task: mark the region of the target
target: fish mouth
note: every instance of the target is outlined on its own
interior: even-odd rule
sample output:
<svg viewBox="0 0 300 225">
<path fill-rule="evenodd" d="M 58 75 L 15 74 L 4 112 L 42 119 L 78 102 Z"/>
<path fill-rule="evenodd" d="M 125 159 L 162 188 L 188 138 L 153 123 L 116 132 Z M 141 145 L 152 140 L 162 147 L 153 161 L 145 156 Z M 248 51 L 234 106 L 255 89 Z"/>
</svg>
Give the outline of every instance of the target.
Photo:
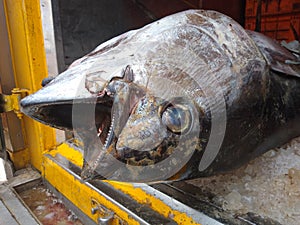
<svg viewBox="0 0 300 225">
<path fill-rule="evenodd" d="M 97 130 L 97 135 L 100 139 L 103 146 L 107 141 L 109 130 L 113 127 L 112 120 L 112 112 L 113 98 L 106 96 L 102 97 L 85 99 L 67 100 L 52 102 L 32 102 L 30 98 L 26 98 L 22 99 L 21 104 L 22 112 L 34 119 L 42 123 L 58 129 L 76 131 L 81 132 L 93 129 Z M 93 116 L 89 116 L 89 114 Z"/>
<path fill-rule="evenodd" d="M 122 131 L 122 126 L 119 131 L 115 131 L 116 123 L 121 122 L 115 118 L 116 113 L 113 112 L 114 98 L 105 95 L 96 99 L 92 98 L 71 100 L 67 100 L 52 102 L 43 101 L 35 102 L 31 101 L 31 95 L 21 100 L 21 106 L 22 112 L 34 119 L 42 123 L 58 129 L 75 131 L 83 137 L 90 136 L 101 139 L 100 140 L 103 146 L 98 146 L 98 149 L 106 150 L 111 147 L 114 150 L 110 152 L 116 159 L 126 164 L 135 165 L 145 165 L 154 164 L 166 158 L 173 150 L 176 146 L 176 135 L 168 133 L 168 137 L 157 146 L 148 151 L 144 151 L 127 148 L 118 149 L 116 146 L 118 141 L 118 134 Z M 124 121 L 128 119 L 129 115 L 124 119 Z M 85 159 L 85 161 L 90 161 L 89 159 Z"/>
<path fill-rule="evenodd" d="M 55 128 L 62 129 L 72 129 L 74 128 L 73 124 L 74 120 L 73 116 L 74 105 L 76 105 L 76 110 L 82 109 L 82 113 L 87 106 L 94 107 L 95 115 L 110 114 L 113 100 L 110 98 L 104 98 L 96 100 L 92 98 L 88 99 L 76 100 L 67 100 L 51 102 L 38 102 L 38 103 L 30 101 L 30 99 L 25 98 L 20 102 L 22 112 L 32 118 L 40 122 Z M 81 126 L 85 125 L 88 121 L 83 119 L 86 117 L 81 117 L 83 120 L 78 121 Z M 99 116 L 95 117 L 95 119 L 99 119 Z M 99 123 L 99 120 L 94 122 Z"/>
<path fill-rule="evenodd" d="M 69 101 L 64 101 L 58 102 L 55 104 L 51 104 L 44 102 L 46 103 L 32 104 L 28 103 L 26 99 L 21 101 L 21 105 L 22 111 L 23 113 L 40 122 L 58 129 L 65 129 L 70 130 L 73 128 L 72 121 L 72 107 L 73 105 L 71 100 Z"/>
</svg>

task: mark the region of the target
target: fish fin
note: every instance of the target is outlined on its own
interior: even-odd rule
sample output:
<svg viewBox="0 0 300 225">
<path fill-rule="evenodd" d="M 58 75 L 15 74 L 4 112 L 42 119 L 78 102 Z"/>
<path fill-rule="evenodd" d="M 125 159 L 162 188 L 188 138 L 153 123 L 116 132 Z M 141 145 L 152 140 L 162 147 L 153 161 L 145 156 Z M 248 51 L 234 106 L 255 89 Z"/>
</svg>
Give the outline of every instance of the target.
<svg viewBox="0 0 300 225">
<path fill-rule="evenodd" d="M 125 81 L 132 82 L 134 79 L 134 75 L 133 71 L 129 65 L 128 64 L 123 72 L 123 78 Z"/>
<path fill-rule="evenodd" d="M 272 39 L 260 33 L 255 32 L 251 31 L 247 31 L 250 36 L 256 44 L 269 65 L 271 70 L 285 74 L 291 76 L 299 77 L 300 79 L 300 58 L 296 56 L 293 52 L 286 48 L 280 45 L 281 44 Z"/>
</svg>

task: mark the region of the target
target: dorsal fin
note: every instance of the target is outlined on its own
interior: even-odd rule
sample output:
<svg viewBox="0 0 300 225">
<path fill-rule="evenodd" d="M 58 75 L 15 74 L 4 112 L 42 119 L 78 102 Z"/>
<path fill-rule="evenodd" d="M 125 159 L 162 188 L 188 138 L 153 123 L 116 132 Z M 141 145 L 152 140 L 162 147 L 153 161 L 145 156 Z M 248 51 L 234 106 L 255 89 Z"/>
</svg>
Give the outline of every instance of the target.
<svg viewBox="0 0 300 225">
<path fill-rule="evenodd" d="M 290 51 L 282 46 L 274 40 L 260 33 L 259 33 L 252 31 L 247 31 L 247 32 L 256 44 L 265 58 L 267 62 L 271 69 L 277 72 L 283 73 L 287 75 L 299 77 L 300 79 L 300 58 L 295 55 Z"/>
</svg>

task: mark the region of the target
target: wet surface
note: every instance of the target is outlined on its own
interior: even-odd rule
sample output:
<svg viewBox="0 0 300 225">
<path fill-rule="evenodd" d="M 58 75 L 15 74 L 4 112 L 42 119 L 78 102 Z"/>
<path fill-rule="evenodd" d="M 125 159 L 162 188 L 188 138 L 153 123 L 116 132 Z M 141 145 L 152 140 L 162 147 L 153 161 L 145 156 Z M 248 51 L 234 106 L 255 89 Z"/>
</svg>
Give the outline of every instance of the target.
<svg viewBox="0 0 300 225">
<path fill-rule="evenodd" d="M 192 180 L 187 182 L 202 189 L 202 193 L 206 193 L 206 197 L 208 201 L 219 206 L 224 210 L 232 213 L 236 215 L 246 214 L 250 212 L 258 215 L 262 217 L 271 218 L 277 221 L 281 224 L 298 225 L 300 218 L 300 138 L 296 138 L 283 146 L 271 150 L 242 167 L 226 174 Z"/>
<path fill-rule="evenodd" d="M 30 189 L 20 192 L 19 195 L 43 225 L 83 225 L 83 223 L 78 219 L 74 213 L 67 209 L 60 199 L 59 199 L 52 193 L 42 184 L 39 184 L 34 187 Z"/>
</svg>

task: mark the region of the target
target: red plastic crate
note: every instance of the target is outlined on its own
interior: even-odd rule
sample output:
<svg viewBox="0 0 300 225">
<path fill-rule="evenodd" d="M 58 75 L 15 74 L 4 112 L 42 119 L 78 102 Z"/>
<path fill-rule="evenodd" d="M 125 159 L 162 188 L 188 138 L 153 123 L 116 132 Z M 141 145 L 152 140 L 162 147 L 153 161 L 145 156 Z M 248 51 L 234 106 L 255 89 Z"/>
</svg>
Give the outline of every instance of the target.
<svg viewBox="0 0 300 225">
<path fill-rule="evenodd" d="M 262 0 L 262 15 L 275 15 L 288 13 L 295 13 L 300 12 L 300 0 Z M 246 4 L 245 15 L 247 17 L 255 16 L 256 15 L 257 5 L 258 0 L 246 0 Z"/>
<path fill-rule="evenodd" d="M 265 34 L 270 37 L 280 41 L 282 40 L 291 41 L 297 39 L 299 40 L 300 34 L 300 0 L 262 0 L 261 26 L 261 32 Z M 245 17 L 245 28 L 250 30 L 254 30 L 256 21 L 257 0 L 246 0 Z"/>
</svg>

